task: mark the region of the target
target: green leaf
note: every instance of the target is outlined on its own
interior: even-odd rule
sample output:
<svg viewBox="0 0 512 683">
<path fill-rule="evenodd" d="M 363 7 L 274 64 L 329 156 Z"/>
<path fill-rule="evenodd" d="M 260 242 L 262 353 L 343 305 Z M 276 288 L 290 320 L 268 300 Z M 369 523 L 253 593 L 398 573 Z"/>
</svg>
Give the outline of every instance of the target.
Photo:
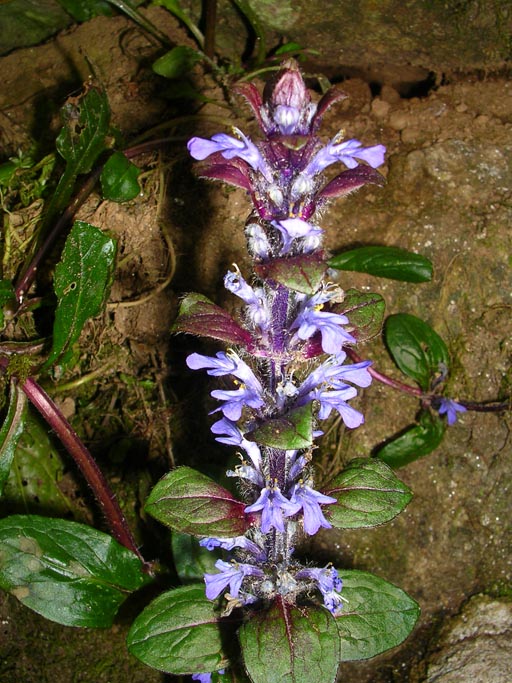
<svg viewBox="0 0 512 683">
<path fill-rule="evenodd" d="M 204 586 L 196 584 L 175 589 L 161 595 L 146 607 L 133 623 L 127 638 L 128 649 L 133 655 L 146 664 L 158 670 L 177 675 L 210 672 L 222 669 L 229 663 L 223 652 L 223 636 L 218 618 L 215 611 L 215 603 L 206 598 Z"/>
<path fill-rule="evenodd" d="M 188 583 L 202 581 L 205 573 L 216 573 L 215 564 L 216 560 L 219 559 L 219 554 L 214 551 L 210 551 L 199 545 L 198 539 L 188 534 L 172 531 L 171 541 L 174 567 L 179 578 L 182 583 Z"/>
<path fill-rule="evenodd" d="M 367 292 L 360 292 L 355 289 L 350 289 L 345 292 L 345 297 L 342 303 L 333 306 L 333 312 L 340 314 L 345 314 L 348 318 L 352 329 L 350 331 L 356 339 L 360 342 L 366 341 L 380 334 L 383 323 L 385 311 L 385 302 L 383 298 L 380 294 Z"/>
<path fill-rule="evenodd" d="M 428 259 L 420 255 L 397 247 L 369 246 L 354 249 L 337 255 L 330 259 L 329 266 L 341 270 L 361 272 L 380 277 L 415 283 L 426 282 L 432 280 L 432 264 Z"/>
<path fill-rule="evenodd" d="M 346 529 L 374 527 L 385 523 L 391 520 L 403 510 L 412 498 L 412 494 L 409 488 L 399 480 L 390 468 L 382 462 L 373 458 L 359 458 L 351 461 L 326 489 L 325 493 L 336 498 L 338 503 L 325 509 L 330 522 L 335 528 Z"/>
<path fill-rule="evenodd" d="M 4 326 L 5 320 L 5 307 L 12 303 L 13 305 L 15 302 L 15 295 L 14 288 L 10 280 L 0 280 L 0 330 L 2 330 Z"/>
<path fill-rule="evenodd" d="M 435 415 L 425 410 L 420 413 L 418 424 L 408 428 L 396 438 L 388 442 L 376 452 L 376 456 L 390 466 L 396 468 L 406 465 L 432 452 L 441 444 L 446 428 L 446 422 Z"/>
<path fill-rule="evenodd" d="M 247 439 L 263 445 L 285 450 L 300 449 L 308 448 L 313 443 L 313 425 L 312 404 L 310 403 L 293 410 L 279 418 L 269 420 L 263 423 L 253 431 L 246 435 Z"/>
<path fill-rule="evenodd" d="M 305 254 L 296 256 L 274 259 L 264 263 L 256 264 L 255 269 L 256 274 L 263 279 L 271 279 L 293 290 L 308 294 L 314 294 L 318 289 L 322 281 L 327 268 L 327 265 L 322 254 Z"/>
<path fill-rule="evenodd" d="M 76 221 L 66 241 L 60 262 L 56 265 L 54 286 L 58 301 L 54 324 L 52 349 L 43 367 L 47 368 L 59 361 L 64 365 L 71 354 L 72 346 L 78 339 L 85 323 L 91 317 L 100 314 L 111 285 L 117 243 L 111 238 L 103 234 L 101 230 L 85 222 Z"/>
<path fill-rule="evenodd" d="M 402 372 L 416 381 L 424 391 L 428 391 L 432 381 L 439 372 L 446 372 L 450 362 L 448 349 L 442 339 L 426 322 L 410 314 L 396 314 L 388 317 L 385 323 L 384 334 L 386 344 L 393 359 Z"/>
<path fill-rule="evenodd" d="M 152 490 L 145 505 L 145 510 L 160 522 L 174 530 L 196 536 L 232 537 L 244 534 L 249 524 L 244 514 L 245 505 L 233 497 L 231 493 L 205 475 L 188 467 L 179 467 L 163 477 Z"/>
<path fill-rule="evenodd" d="M 147 583 L 148 578 L 142 571 L 142 564 L 138 558 L 108 535 L 90 527 L 71 521 L 33 516 L 14 515 L 0 521 L 0 587 L 12 594 L 26 606 L 50 620 L 68 626 L 93 627 L 110 627 L 120 605 L 130 593 Z"/>
<path fill-rule="evenodd" d="M 131 162 L 126 157 L 122 152 L 114 152 L 105 164 L 102 171 L 100 178 L 104 198 L 117 202 L 128 201 L 135 198 L 141 191 L 140 186 L 137 179 L 140 172 L 138 168 Z"/>
<path fill-rule="evenodd" d="M 112 13 L 109 4 L 104 0 L 58 0 L 59 4 L 64 7 L 67 12 L 78 22 L 84 22 L 89 20 L 96 16 L 110 16 Z"/>
<path fill-rule="evenodd" d="M 70 200 L 75 184 L 78 175 L 90 172 L 99 155 L 107 148 L 107 139 L 110 133 L 110 109 L 106 94 L 95 87 L 89 87 L 84 94 L 77 98 L 70 98 L 61 110 L 64 125 L 56 140 L 57 150 L 67 163 L 66 168 L 45 211 L 45 224 L 49 225 L 59 213 L 63 211 Z"/>
<path fill-rule="evenodd" d="M 84 516 L 85 512 L 82 499 L 76 496 L 72 479 L 64 480 L 65 466 L 61 455 L 49 435 L 47 425 L 29 410 L 26 415 L 24 427 L 17 444 L 11 468 L 4 490 L 4 494 L 0 501 L 0 517 L 15 513 L 30 514 L 39 514 L 43 512 L 47 515 L 72 517 L 77 521 L 85 521 Z"/>
<path fill-rule="evenodd" d="M 197 51 L 187 46 L 180 45 L 173 48 L 168 52 L 154 62 L 152 66 L 153 71 L 159 75 L 171 79 L 177 79 L 189 74 L 194 65 L 198 62 L 203 59 L 203 55 Z"/>
<path fill-rule="evenodd" d="M 343 610 L 336 619 L 341 641 L 341 661 L 347 661 L 368 659 L 398 645 L 406 639 L 413 629 L 420 614 L 419 605 L 403 591 L 385 580 L 366 572 L 354 570 L 338 570 L 343 582 L 342 594 L 344 599 Z"/>
<path fill-rule="evenodd" d="M 181 21 L 187 28 L 194 37 L 201 48 L 204 44 L 204 37 L 199 29 L 190 18 L 189 16 L 181 7 L 178 0 L 153 0 L 153 4 L 159 6 L 163 6 Z"/>
<path fill-rule="evenodd" d="M 300 608 L 289 605 L 280 598 L 276 598 L 269 610 L 263 610 L 252 614 L 250 618 L 239 630 L 239 637 L 245 666 L 253 683 L 334 683 L 339 665 L 340 647 L 336 621 L 329 611 L 322 608 Z"/>
<path fill-rule="evenodd" d="M 24 429 L 26 408 L 26 399 L 25 395 L 14 380 L 10 382 L 9 403 L 6 416 L 0 430 L 0 497 L 2 494 L 10 472 L 18 441 Z"/>
<path fill-rule="evenodd" d="M 228 312 L 215 304 L 202 294 L 190 293 L 183 298 L 179 309 L 178 316 L 170 331 L 176 333 L 183 332 L 211 338 L 227 342 L 231 344 L 239 344 L 247 348 L 251 348 L 252 342 L 251 334 L 237 323 Z"/>
<path fill-rule="evenodd" d="M 302 52 L 304 48 L 300 44 L 296 42 L 287 42 L 275 50 L 274 55 L 282 55 L 292 53 Z"/>
</svg>

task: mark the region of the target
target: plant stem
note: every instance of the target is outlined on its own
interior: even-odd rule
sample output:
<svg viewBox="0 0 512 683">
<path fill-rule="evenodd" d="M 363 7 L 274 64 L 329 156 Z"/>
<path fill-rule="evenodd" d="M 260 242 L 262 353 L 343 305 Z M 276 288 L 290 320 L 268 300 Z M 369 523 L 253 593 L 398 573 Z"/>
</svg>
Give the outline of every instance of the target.
<svg viewBox="0 0 512 683">
<path fill-rule="evenodd" d="M 216 22 L 217 0 L 205 0 L 205 20 L 204 43 L 204 54 L 211 60 L 213 60 L 215 55 L 215 30 Z"/>
<path fill-rule="evenodd" d="M 369 366 L 368 371 L 373 378 L 390 387 L 400 391 L 420 397 L 427 397 L 420 388 L 409 385 L 394 379 L 374 369 L 373 366 Z M 350 347 L 343 347 L 343 349 L 351 360 L 357 363 L 364 360 Z"/>
<path fill-rule="evenodd" d="M 132 533 L 111 489 L 93 457 L 53 401 L 37 382 L 32 378 L 28 378 L 22 385 L 22 389 L 32 403 L 59 438 L 72 457 L 92 490 L 114 538 L 121 544 L 134 553 L 143 563 L 145 571 L 149 572 L 150 568 L 139 551 Z"/>
</svg>

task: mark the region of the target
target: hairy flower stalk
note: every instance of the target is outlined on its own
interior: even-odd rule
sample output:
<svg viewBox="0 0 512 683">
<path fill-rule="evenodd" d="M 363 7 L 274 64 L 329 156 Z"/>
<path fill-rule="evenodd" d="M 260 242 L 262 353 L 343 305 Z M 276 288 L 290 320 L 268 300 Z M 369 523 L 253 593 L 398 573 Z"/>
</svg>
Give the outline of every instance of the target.
<svg viewBox="0 0 512 683">
<path fill-rule="evenodd" d="M 239 478 L 246 504 L 245 513 L 257 521 L 244 536 L 233 538 L 203 538 L 200 544 L 209 549 L 220 548 L 231 554 L 216 563 L 217 572 L 205 574 L 206 596 L 212 600 L 224 595 L 228 609 L 280 597 L 289 602 L 320 600 L 333 615 L 342 609 L 341 581 L 334 568 L 307 568 L 294 559 L 293 548 L 302 534 L 314 535 L 322 528 L 330 528 L 329 509 L 337 500 L 315 489 L 311 458 L 313 439 L 322 433 L 316 425 L 336 411 L 349 429 L 362 424 L 364 415 L 350 405 L 358 390 L 371 384 L 367 361 L 348 364 L 344 346 L 357 343 L 348 318 L 341 312 L 344 295 L 339 287 L 322 280 L 326 269 L 321 230 L 314 218 L 316 210 L 334 197 L 344 195 L 368 183 L 382 184 L 382 177 L 374 170 L 384 162 L 384 146 L 363 147 L 362 142 L 337 135 L 325 144 L 316 134 L 324 112 L 344 95 L 333 89 L 315 105 L 294 62 L 289 60 L 265 89 L 262 97 L 254 85 L 244 84 L 237 88 L 250 104 L 263 135 L 257 142 L 235 128 L 232 135 L 220 133 L 209 139 L 194 137 L 187 143 L 191 156 L 198 161 L 198 174 L 246 189 L 255 207 L 246 224 L 247 247 L 254 261 L 254 275 L 247 281 L 236 267 L 225 276 L 225 287 L 245 304 L 241 322 L 248 344 L 237 344 L 211 357 L 193 353 L 186 359 L 190 369 L 202 369 L 214 377 L 231 377 L 231 387 L 213 390 L 211 395 L 219 401 L 212 430 L 217 441 L 241 449 L 241 463 L 227 474 Z M 325 169 L 336 163 L 344 165 L 340 173 L 327 182 L 322 175 Z"/>
</svg>

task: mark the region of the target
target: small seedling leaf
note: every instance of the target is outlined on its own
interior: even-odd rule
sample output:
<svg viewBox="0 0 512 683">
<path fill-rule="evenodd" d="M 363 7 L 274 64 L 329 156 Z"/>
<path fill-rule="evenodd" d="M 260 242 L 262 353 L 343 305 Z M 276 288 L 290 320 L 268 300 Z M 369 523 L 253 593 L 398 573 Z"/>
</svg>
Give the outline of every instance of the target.
<svg viewBox="0 0 512 683">
<path fill-rule="evenodd" d="M 340 270 L 361 272 L 380 277 L 415 283 L 427 282 L 432 279 L 432 264 L 426 257 L 397 247 L 367 246 L 344 252 L 333 257 L 329 262 L 330 266 Z"/>
</svg>

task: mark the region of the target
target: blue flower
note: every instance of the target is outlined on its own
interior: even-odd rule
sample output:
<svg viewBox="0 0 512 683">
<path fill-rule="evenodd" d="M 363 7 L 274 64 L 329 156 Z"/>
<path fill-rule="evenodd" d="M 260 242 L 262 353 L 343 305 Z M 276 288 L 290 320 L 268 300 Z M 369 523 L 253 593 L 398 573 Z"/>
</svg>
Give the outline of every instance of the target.
<svg viewBox="0 0 512 683">
<path fill-rule="evenodd" d="M 293 240 L 301 238 L 305 240 L 308 248 L 304 251 L 309 251 L 317 247 L 320 243 L 320 237 L 323 231 L 318 227 L 313 225 L 298 217 L 294 217 L 278 221 L 272 221 L 272 225 L 280 232 L 283 244 L 281 251 L 281 255 L 287 254 L 290 250 Z"/>
<path fill-rule="evenodd" d="M 338 143 L 338 135 L 335 138 L 318 152 L 315 155 L 304 170 L 302 174 L 313 176 L 319 173 L 333 163 L 340 162 L 344 163 L 347 168 L 353 169 L 359 165 L 357 159 L 367 162 L 373 169 L 379 167 L 384 161 L 385 148 L 382 144 L 366 148 L 362 147 L 362 143 L 354 139 L 349 140 L 342 143 Z"/>
<path fill-rule="evenodd" d="M 224 284 L 227 290 L 231 292 L 243 300 L 247 305 L 247 312 L 252 323 L 263 331 L 269 330 L 270 322 L 270 315 L 264 291 L 262 288 L 255 289 L 248 284 L 242 276 L 238 269 L 235 271 L 228 271 L 224 279 Z"/>
<path fill-rule="evenodd" d="M 254 143 L 240 131 L 238 129 L 234 129 L 240 139 L 235 138 L 223 133 L 215 134 L 210 140 L 202 138 L 196 137 L 191 138 L 187 144 L 188 151 L 194 159 L 201 161 L 219 151 L 224 159 L 240 158 L 252 167 L 255 171 L 259 172 L 270 182 L 272 179 L 272 175 L 265 160 Z"/>
<path fill-rule="evenodd" d="M 327 388 L 342 388 L 349 382 L 361 387 L 367 387 L 371 384 L 372 378 L 367 369 L 371 364 L 371 361 L 364 361 L 354 364 L 343 365 L 347 356 L 343 351 L 335 356 L 332 356 L 312 371 L 300 386 L 298 392 L 299 397 L 307 394 L 312 390 L 323 385 Z"/>
<path fill-rule="evenodd" d="M 204 538 L 199 541 L 199 545 L 211 551 L 218 547 L 229 552 L 237 547 L 251 553 L 258 562 L 263 562 L 266 560 L 267 556 L 265 551 L 253 541 L 245 536 L 237 536 L 239 537 L 225 538 L 218 538 L 212 537 Z"/>
<path fill-rule="evenodd" d="M 261 569 L 250 564 L 234 562 L 226 562 L 218 559 L 214 566 L 221 571 L 217 574 L 212 574 L 206 573 L 204 576 L 206 587 L 206 595 L 208 599 L 213 600 L 219 596 L 228 586 L 231 597 L 238 599 L 243 580 L 247 576 L 263 577 L 264 573 Z"/>
<path fill-rule="evenodd" d="M 323 514 L 320 505 L 323 504 L 332 504 L 337 502 L 335 498 L 322 494 L 301 482 L 293 486 L 290 500 L 291 504 L 298 504 L 303 511 L 303 522 L 305 532 L 309 535 L 313 535 L 317 533 L 320 527 L 327 528 L 333 527 L 326 519 Z"/>
<path fill-rule="evenodd" d="M 211 392 L 211 396 L 221 401 L 224 401 L 224 404 L 213 412 L 221 411 L 228 419 L 237 422 L 240 418 L 242 413 L 242 409 L 246 406 L 250 407 L 256 410 L 260 408 L 264 405 L 264 401 L 259 390 L 251 386 L 242 385 L 237 390 L 215 390 Z"/>
<path fill-rule="evenodd" d="M 332 567 L 327 567 L 322 569 L 318 568 L 306 568 L 301 570 L 296 574 L 296 578 L 310 579 L 314 580 L 323 596 L 325 607 L 335 616 L 339 613 L 342 607 L 343 599 L 340 594 L 342 587 L 342 581 L 339 577 L 336 569 Z"/>
<path fill-rule="evenodd" d="M 453 425 L 457 420 L 457 412 L 464 413 L 467 409 L 462 405 L 451 399 L 442 397 L 439 400 L 439 404 L 437 410 L 440 415 L 446 414 L 447 422 L 449 426 Z"/>
<path fill-rule="evenodd" d="M 200 673 L 192 674 L 191 678 L 195 681 L 199 681 L 199 683 L 211 683 L 212 679 L 212 675 L 211 671 L 206 673 Z M 221 669 L 216 672 L 216 673 L 220 674 L 224 674 L 225 670 Z"/>
<path fill-rule="evenodd" d="M 247 405 L 255 409 L 260 408 L 264 402 L 262 396 L 263 390 L 261 384 L 254 374 L 251 368 L 232 350 L 227 353 L 218 352 L 215 358 L 194 353 L 187 357 L 186 362 L 191 369 L 206 369 L 207 373 L 214 376 L 220 376 L 231 374 L 242 382 L 241 386 L 235 390 L 215 390 L 211 392 L 211 396 L 226 403 L 218 410 L 222 410 L 223 414 L 229 419 L 236 422 L 241 416 L 242 408 Z"/>
<path fill-rule="evenodd" d="M 355 338 L 342 327 L 350 323 L 348 318 L 344 315 L 322 311 L 320 308 L 321 304 L 314 305 L 310 304 L 314 297 L 312 297 L 291 325 L 291 330 L 297 329 L 296 335 L 300 340 L 305 340 L 309 339 L 318 332 L 321 334 L 322 351 L 334 355 L 340 353 L 343 345 L 356 342 Z"/>
<path fill-rule="evenodd" d="M 261 530 L 263 534 L 268 533 L 272 527 L 278 531 L 284 532 L 283 513 L 288 516 L 295 514 L 301 507 L 298 503 L 292 504 L 281 492 L 277 486 L 267 485 L 262 491 L 256 502 L 245 508 L 245 513 L 261 511 Z"/>
<path fill-rule="evenodd" d="M 246 439 L 235 423 L 224 417 L 214 423 L 211 427 L 211 431 L 215 434 L 217 434 L 216 439 L 219 443 L 236 446 L 243 448 L 251 460 L 255 468 L 259 470 L 261 466 L 261 453 L 257 444 Z"/>
</svg>

